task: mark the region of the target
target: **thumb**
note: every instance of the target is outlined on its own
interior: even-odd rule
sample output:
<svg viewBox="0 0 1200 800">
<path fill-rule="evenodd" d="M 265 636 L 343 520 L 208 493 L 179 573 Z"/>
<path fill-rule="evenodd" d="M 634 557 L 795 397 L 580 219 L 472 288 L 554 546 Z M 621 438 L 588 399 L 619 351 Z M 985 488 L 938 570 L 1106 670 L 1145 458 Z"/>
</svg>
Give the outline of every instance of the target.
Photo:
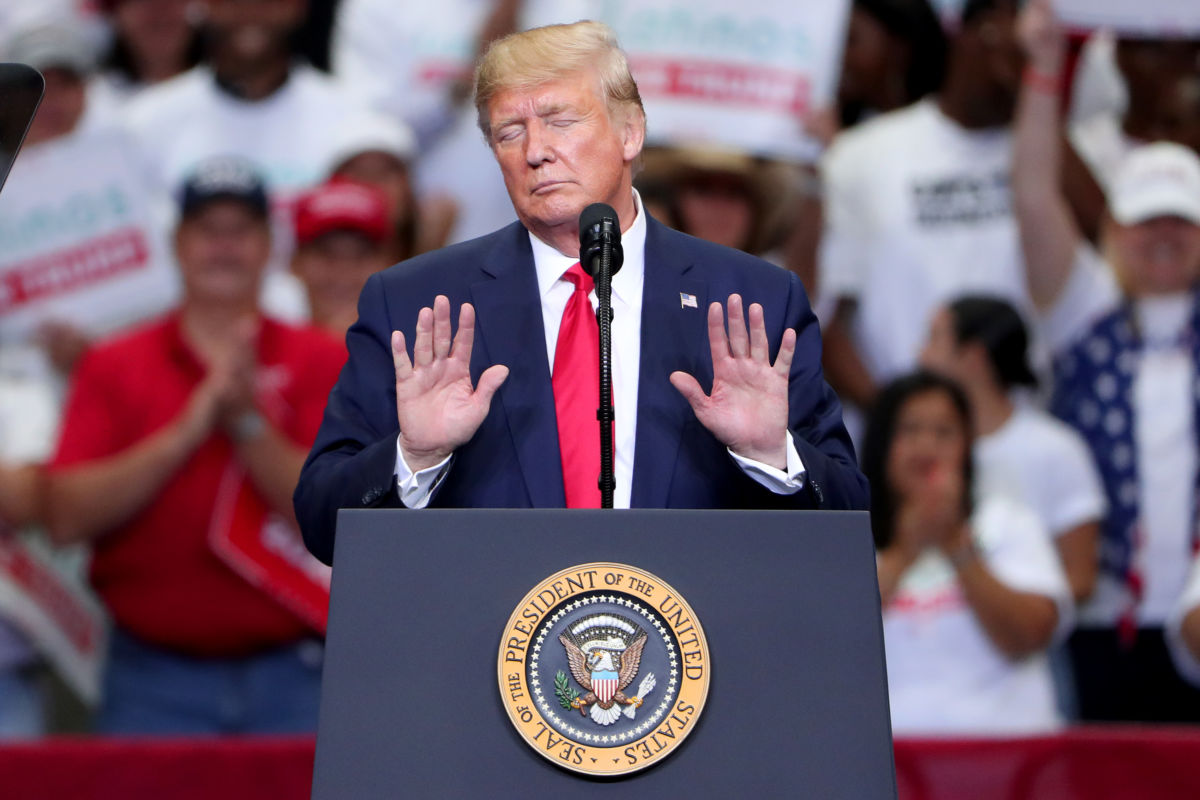
<svg viewBox="0 0 1200 800">
<path fill-rule="evenodd" d="M 704 406 L 709 399 L 695 378 L 686 372 L 676 371 L 669 375 L 670 382 L 689 403 L 694 411 Z"/>
<path fill-rule="evenodd" d="M 489 405 L 495 393 L 508 377 L 510 369 L 504 365 L 493 365 L 481 374 L 475 390 L 475 394 L 480 402 Z"/>
</svg>

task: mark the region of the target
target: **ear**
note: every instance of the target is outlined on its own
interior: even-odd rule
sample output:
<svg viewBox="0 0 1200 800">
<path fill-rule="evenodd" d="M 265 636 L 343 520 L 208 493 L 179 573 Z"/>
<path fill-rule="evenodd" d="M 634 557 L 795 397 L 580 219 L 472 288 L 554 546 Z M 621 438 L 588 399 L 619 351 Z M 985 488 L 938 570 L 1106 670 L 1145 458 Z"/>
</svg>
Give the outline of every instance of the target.
<svg viewBox="0 0 1200 800">
<path fill-rule="evenodd" d="M 623 125 L 623 158 L 626 163 L 632 163 L 641 152 L 644 144 L 646 125 L 644 113 L 639 107 L 626 113 Z"/>
</svg>

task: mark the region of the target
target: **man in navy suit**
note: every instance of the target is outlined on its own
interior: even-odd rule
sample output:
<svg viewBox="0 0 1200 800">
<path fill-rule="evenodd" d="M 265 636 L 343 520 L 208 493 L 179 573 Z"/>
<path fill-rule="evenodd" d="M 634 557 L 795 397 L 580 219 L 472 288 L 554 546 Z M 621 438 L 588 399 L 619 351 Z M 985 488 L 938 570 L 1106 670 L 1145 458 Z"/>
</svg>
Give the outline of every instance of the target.
<svg viewBox="0 0 1200 800">
<path fill-rule="evenodd" d="M 798 278 L 761 260 L 669 230 L 645 215 L 631 181 L 646 129 L 638 90 L 609 28 L 586 22 L 516 33 L 491 45 L 476 74 L 476 100 L 481 128 L 498 162 L 519 221 L 487 236 L 404 262 L 370 278 L 360 299 L 359 319 L 347 336 L 349 359 L 330 398 L 324 421 L 295 493 L 296 515 L 312 553 L 331 562 L 337 509 L 369 507 L 562 507 L 567 504 L 556 397 L 551 371 L 564 312 L 577 288 L 563 275 L 579 258 L 578 214 L 593 202 L 608 203 L 619 217 L 626 261 L 613 280 L 613 401 L 615 408 L 615 507 L 704 508 L 867 508 L 868 493 L 842 422 L 839 402 L 821 377 L 819 329 Z"/>
</svg>

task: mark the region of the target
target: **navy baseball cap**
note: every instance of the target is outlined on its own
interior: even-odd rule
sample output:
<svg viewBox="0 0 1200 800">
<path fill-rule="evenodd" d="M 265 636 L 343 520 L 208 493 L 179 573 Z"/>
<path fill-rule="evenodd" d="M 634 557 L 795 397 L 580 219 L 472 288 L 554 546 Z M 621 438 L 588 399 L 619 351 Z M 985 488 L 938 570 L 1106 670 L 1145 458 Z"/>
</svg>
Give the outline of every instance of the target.
<svg viewBox="0 0 1200 800">
<path fill-rule="evenodd" d="M 183 183 L 180 200 L 180 213 L 183 218 L 193 215 L 213 201 L 230 200 L 242 203 L 256 215 L 265 218 L 269 215 L 269 202 L 265 184 L 260 174 L 251 163 L 243 159 L 232 157 L 220 157 L 201 162 Z"/>
</svg>

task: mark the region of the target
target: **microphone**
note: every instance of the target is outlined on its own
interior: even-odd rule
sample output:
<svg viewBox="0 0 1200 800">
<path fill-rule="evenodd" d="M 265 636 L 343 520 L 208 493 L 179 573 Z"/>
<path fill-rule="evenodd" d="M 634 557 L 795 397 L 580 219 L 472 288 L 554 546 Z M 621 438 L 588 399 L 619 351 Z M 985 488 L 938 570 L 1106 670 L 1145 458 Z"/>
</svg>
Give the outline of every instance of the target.
<svg viewBox="0 0 1200 800">
<path fill-rule="evenodd" d="M 623 251 L 620 241 L 620 229 L 617 215 L 613 208 L 603 203 L 595 203 L 582 210 L 579 221 L 580 247 L 580 263 L 583 270 L 593 278 L 598 304 L 596 315 L 599 331 L 599 393 L 597 413 L 600 443 L 600 470 L 598 485 L 601 495 L 601 508 L 613 508 L 615 484 L 614 469 L 613 430 L 615 413 L 612 403 L 612 366 L 611 359 L 612 337 L 611 279 L 623 264 Z"/>
<path fill-rule="evenodd" d="M 610 205 L 595 202 L 584 209 L 579 217 L 580 255 L 581 268 L 595 279 L 600 260 L 607 250 L 609 257 L 609 276 L 618 272 L 623 262 L 623 251 L 620 240 L 621 236 L 617 213 Z"/>
</svg>

